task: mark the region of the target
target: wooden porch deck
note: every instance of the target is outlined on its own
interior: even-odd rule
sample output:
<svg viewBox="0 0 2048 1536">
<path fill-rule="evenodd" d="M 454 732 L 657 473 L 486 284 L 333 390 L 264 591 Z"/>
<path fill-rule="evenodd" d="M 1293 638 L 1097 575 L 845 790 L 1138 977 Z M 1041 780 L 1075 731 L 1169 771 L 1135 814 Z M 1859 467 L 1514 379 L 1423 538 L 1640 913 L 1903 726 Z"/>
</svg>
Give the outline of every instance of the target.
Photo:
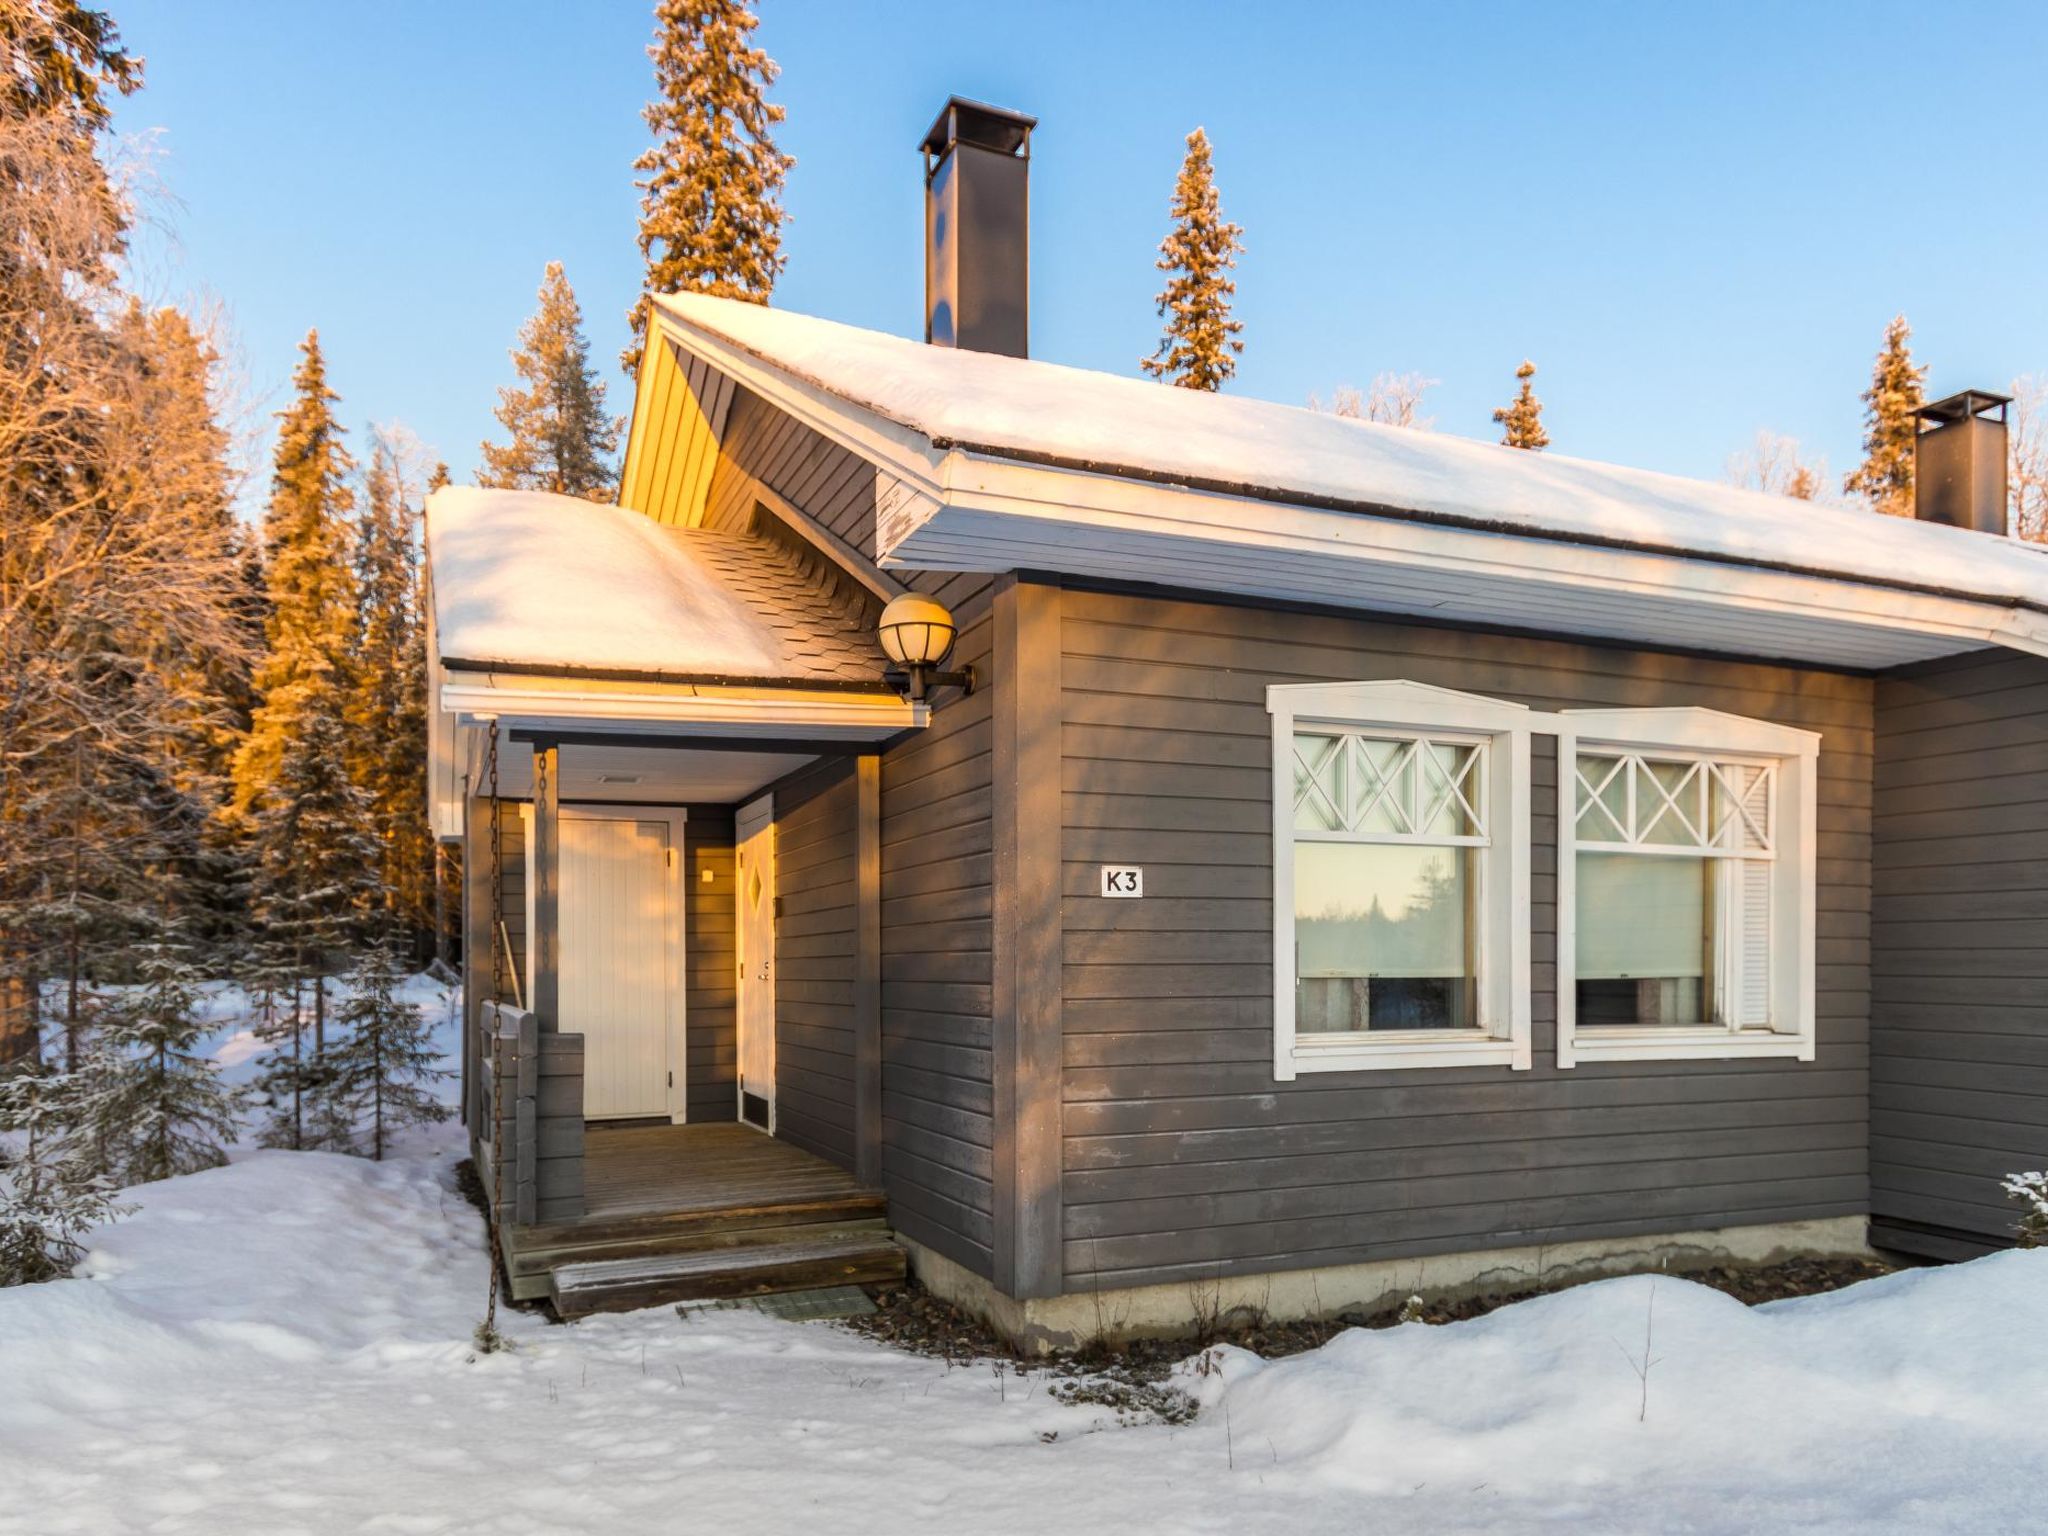
<svg viewBox="0 0 2048 1536">
<path fill-rule="evenodd" d="M 837 1284 L 893 1283 L 904 1274 L 904 1253 L 888 1238 L 885 1197 L 823 1159 L 736 1123 L 685 1125 L 588 1125 L 584 1136 L 584 1215 L 572 1222 L 505 1227 L 502 1240 L 514 1297 L 551 1300 L 564 1317 L 685 1300 L 751 1295 Z"/>
</svg>

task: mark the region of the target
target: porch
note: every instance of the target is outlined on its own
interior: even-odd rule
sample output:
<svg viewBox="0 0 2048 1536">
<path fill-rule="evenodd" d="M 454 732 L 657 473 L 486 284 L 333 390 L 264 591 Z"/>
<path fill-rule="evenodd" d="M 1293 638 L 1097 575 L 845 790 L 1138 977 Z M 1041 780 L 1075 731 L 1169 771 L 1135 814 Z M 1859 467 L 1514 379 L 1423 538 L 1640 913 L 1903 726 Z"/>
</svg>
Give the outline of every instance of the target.
<svg viewBox="0 0 2048 1536">
<path fill-rule="evenodd" d="M 904 1252 L 889 1239 L 884 1196 L 828 1161 L 744 1125 L 731 1123 L 590 1125 L 583 1136 L 584 1213 L 565 1220 L 501 1223 L 499 1242 L 513 1297 L 548 1300 L 564 1318 L 675 1301 L 739 1297 L 836 1285 L 898 1283 L 905 1273 Z"/>
</svg>

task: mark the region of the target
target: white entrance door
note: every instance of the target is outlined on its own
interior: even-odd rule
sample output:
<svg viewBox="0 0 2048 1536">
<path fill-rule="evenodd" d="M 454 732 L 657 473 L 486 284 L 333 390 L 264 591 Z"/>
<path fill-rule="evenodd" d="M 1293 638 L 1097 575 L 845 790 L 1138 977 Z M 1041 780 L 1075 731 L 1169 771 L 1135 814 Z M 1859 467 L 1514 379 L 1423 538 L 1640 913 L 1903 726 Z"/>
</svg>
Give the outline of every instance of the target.
<svg viewBox="0 0 2048 1536">
<path fill-rule="evenodd" d="M 775 856 L 772 797 L 765 796 L 741 808 L 736 823 L 737 862 L 738 1050 L 740 1077 L 740 1119 L 770 1131 L 774 1125 L 775 1066 L 774 949 Z"/>
<path fill-rule="evenodd" d="M 559 1028 L 584 1035 L 585 1044 L 584 1108 L 588 1119 L 671 1115 L 671 1105 L 679 1105 L 681 1061 L 670 1043 L 680 1032 L 677 895 L 672 872 L 672 823 L 665 819 L 637 819 L 630 813 L 595 816 L 568 811 L 561 822 L 560 859 Z"/>
</svg>

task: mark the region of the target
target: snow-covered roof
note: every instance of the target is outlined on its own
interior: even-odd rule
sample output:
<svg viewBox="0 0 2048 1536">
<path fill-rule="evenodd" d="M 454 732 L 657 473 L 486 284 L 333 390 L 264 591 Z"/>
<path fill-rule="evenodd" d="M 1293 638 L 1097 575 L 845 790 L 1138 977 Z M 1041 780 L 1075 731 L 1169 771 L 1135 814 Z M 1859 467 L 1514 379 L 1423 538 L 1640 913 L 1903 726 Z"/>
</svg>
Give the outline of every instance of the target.
<svg viewBox="0 0 2048 1536">
<path fill-rule="evenodd" d="M 1979 533 L 1768 495 L 1661 473 L 1354 420 L 1255 400 L 1196 392 L 1044 362 L 941 347 L 748 303 L 696 295 L 672 295 L 655 301 L 687 329 L 711 334 L 799 382 L 919 435 L 935 450 L 955 449 L 1309 507 L 1416 517 L 1495 532 L 1660 552 L 2035 607 L 2048 607 L 2048 550 Z"/>
<path fill-rule="evenodd" d="M 448 487 L 428 500 L 426 521 L 437 651 L 442 665 L 644 675 L 681 680 L 763 680 L 879 689 L 884 660 L 861 605 L 806 578 L 778 546 L 743 534 L 663 526 L 634 511 L 546 493 Z"/>
</svg>

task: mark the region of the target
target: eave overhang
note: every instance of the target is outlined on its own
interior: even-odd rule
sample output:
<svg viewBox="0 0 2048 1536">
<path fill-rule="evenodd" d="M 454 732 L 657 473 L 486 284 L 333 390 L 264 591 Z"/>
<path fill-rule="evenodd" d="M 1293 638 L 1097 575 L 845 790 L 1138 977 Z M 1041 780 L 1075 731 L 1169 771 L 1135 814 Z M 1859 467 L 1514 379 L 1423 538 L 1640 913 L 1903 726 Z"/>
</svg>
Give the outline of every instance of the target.
<svg viewBox="0 0 2048 1536">
<path fill-rule="evenodd" d="M 1918 584 L 1909 571 L 1884 582 L 1727 556 L 1490 525 L 1486 521 L 1365 504 L 1310 504 L 1255 485 L 1203 486 L 1117 466 L 1028 460 L 1000 450 L 929 436 L 842 396 L 705 326 L 657 305 L 655 331 L 877 467 L 875 561 L 886 568 L 992 572 L 1023 570 L 1418 617 L 1439 621 L 1870 671 L 1995 646 L 2048 656 L 2048 608 Z"/>
</svg>

